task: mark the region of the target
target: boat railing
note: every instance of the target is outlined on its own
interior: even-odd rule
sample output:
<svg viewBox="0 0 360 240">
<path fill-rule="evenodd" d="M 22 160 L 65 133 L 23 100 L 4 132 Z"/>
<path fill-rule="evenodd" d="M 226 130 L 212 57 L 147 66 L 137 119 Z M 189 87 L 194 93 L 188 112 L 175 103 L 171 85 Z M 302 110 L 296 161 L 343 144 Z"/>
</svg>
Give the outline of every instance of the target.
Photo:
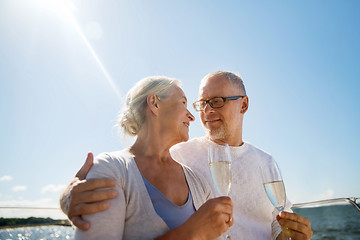
<svg viewBox="0 0 360 240">
<path fill-rule="evenodd" d="M 352 205 L 360 212 L 360 204 L 357 203 L 357 200 L 360 199 L 360 198 L 356 197 L 351 197 L 347 198 L 339 198 L 329 199 L 317 201 L 308 202 L 293 204 L 292 208 L 298 208 L 305 207 L 316 206 L 325 204 L 342 203 L 346 202 L 351 204 Z"/>
<path fill-rule="evenodd" d="M 298 208 L 309 207 L 315 207 L 323 205 L 332 205 L 338 203 L 348 203 L 355 207 L 358 212 L 360 213 L 360 204 L 356 202 L 358 201 L 356 200 L 360 200 L 360 198 L 358 197 L 351 197 L 347 198 L 340 198 L 328 199 L 316 201 L 299 203 L 293 204 L 292 208 L 294 209 Z M 56 210 L 61 211 L 60 208 L 56 207 L 28 207 L 20 206 L 22 207 L 10 206 L 0 206 L 0 210 L 5 209 L 32 210 Z"/>
</svg>

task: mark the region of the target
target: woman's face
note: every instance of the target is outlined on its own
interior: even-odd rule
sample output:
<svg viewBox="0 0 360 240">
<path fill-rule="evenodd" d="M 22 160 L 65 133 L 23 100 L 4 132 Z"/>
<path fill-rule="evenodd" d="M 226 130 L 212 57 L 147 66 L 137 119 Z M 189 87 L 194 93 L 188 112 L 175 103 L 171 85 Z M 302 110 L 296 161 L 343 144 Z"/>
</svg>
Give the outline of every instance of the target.
<svg viewBox="0 0 360 240">
<path fill-rule="evenodd" d="M 174 144 L 185 141 L 189 140 L 189 128 L 190 122 L 195 120 L 194 116 L 188 111 L 187 106 L 187 99 L 182 89 L 176 86 L 175 86 L 170 89 L 170 95 L 165 99 L 160 99 L 159 104 L 159 121 L 161 121 L 161 130 L 165 136 L 168 136 L 169 140 L 175 142 Z"/>
</svg>

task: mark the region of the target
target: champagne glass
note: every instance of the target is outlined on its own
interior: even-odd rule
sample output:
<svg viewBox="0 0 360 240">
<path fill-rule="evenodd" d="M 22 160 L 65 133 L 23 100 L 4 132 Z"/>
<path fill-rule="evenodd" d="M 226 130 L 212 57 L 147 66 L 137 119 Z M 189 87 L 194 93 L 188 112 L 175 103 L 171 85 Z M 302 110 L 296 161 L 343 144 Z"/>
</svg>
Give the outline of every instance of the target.
<svg viewBox="0 0 360 240">
<path fill-rule="evenodd" d="M 224 143 L 220 144 L 210 143 L 208 150 L 208 157 L 210 170 L 213 181 L 218 195 L 223 196 L 228 196 L 230 191 L 232 181 L 231 162 L 230 148 L 229 148 L 228 144 Z M 224 234 L 226 239 L 232 239 L 229 232 L 227 230 Z"/>
<path fill-rule="evenodd" d="M 261 166 L 260 168 L 262 176 L 264 187 L 268 197 L 270 201 L 273 205 L 279 212 L 279 213 L 284 210 L 286 203 L 286 193 L 285 188 L 279 167 L 275 161 L 270 161 Z M 290 239 L 291 240 L 290 236 L 288 239 Z"/>
</svg>

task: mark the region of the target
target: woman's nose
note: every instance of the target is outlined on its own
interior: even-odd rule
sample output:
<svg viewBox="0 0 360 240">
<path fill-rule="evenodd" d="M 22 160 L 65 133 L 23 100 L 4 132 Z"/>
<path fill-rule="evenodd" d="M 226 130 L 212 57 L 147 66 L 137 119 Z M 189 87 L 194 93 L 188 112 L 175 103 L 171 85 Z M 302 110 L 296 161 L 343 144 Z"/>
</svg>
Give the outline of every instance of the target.
<svg viewBox="0 0 360 240">
<path fill-rule="evenodd" d="M 195 119 L 195 117 L 191 114 L 189 110 L 188 109 L 187 117 L 188 117 L 190 121 L 194 121 Z"/>
</svg>

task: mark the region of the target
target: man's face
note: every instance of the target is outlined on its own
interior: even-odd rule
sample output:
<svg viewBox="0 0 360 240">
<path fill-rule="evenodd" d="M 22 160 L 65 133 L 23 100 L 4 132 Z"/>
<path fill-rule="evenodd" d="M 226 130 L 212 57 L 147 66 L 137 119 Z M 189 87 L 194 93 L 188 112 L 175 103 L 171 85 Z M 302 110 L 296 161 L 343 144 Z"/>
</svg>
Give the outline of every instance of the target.
<svg viewBox="0 0 360 240">
<path fill-rule="evenodd" d="M 206 105 L 204 110 L 200 112 L 200 117 L 203 125 L 209 137 L 213 140 L 217 139 L 222 140 L 230 144 L 235 140 L 241 139 L 242 131 L 243 114 L 246 110 L 242 111 L 243 99 L 245 98 L 240 98 L 236 100 L 226 101 L 224 106 L 220 108 L 213 108 L 208 104 Z M 230 83 L 228 79 L 224 76 L 221 75 L 212 77 L 201 83 L 199 91 L 199 100 L 207 100 L 216 97 L 227 97 L 243 95 L 244 94 L 240 88 L 235 85 Z M 245 100 L 247 105 L 247 96 Z"/>
</svg>

